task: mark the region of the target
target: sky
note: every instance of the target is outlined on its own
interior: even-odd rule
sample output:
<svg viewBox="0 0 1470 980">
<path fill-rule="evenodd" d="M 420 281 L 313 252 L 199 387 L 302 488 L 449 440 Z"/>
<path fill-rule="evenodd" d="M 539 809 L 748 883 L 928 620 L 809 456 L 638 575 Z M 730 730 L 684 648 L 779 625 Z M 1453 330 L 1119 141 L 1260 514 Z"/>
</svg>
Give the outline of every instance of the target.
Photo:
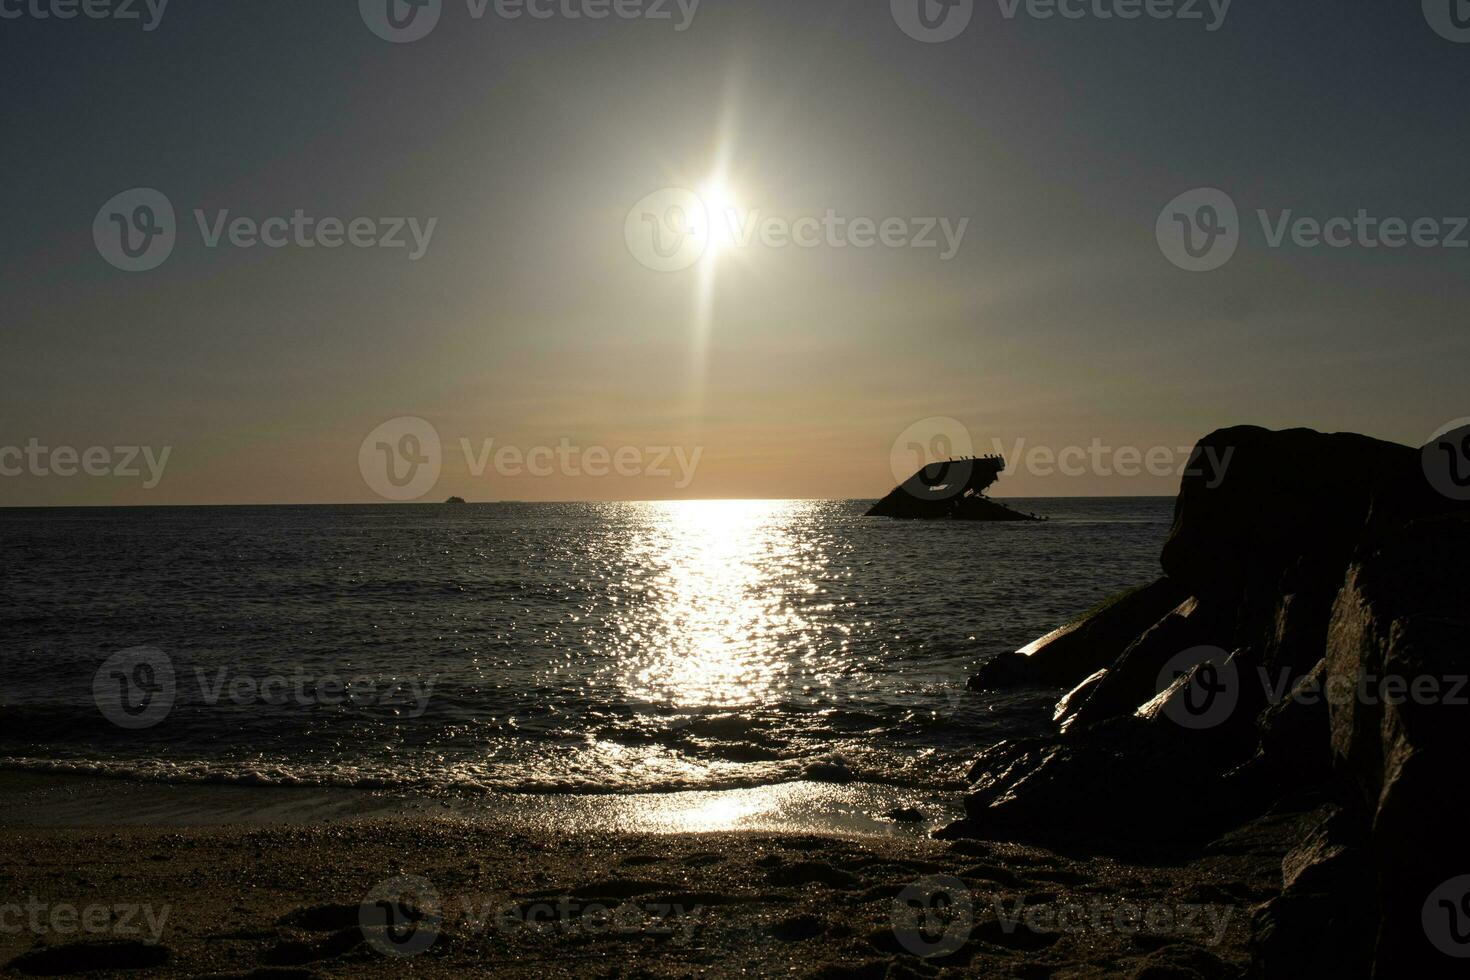
<svg viewBox="0 0 1470 980">
<path fill-rule="evenodd" d="M 416 11 L 401 0 L 89 2 L 111 16 L 59 18 L 65 0 L 0 0 L 0 206 L 0 506 L 544 500 L 879 497 L 926 454 L 1005 454 L 997 497 L 1174 494 L 1188 447 L 1211 430 L 1240 423 L 1354 432 L 1416 445 L 1466 414 L 1470 247 L 1465 81 L 1470 75 L 1470 38 L 1435 1 L 1393 4 L 1065 0 L 1066 18 L 1043 2 L 912 0 L 535 0 L 536 18 L 516 4 L 442 0 Z"/>
</svg>

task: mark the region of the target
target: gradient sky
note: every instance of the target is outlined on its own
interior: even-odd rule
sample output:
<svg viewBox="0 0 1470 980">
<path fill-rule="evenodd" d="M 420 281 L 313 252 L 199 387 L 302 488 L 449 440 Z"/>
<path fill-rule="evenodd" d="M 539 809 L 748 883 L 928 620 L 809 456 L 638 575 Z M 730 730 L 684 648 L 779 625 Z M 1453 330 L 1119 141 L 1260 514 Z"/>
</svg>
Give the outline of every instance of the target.
<svg viewBox="0 0 1470 980">
<path fill-rule="evenodd" d="M 1465 98 L 1470 49 L 1432 32 L 1418 3 L 1236 0 L 1217 32 L 1198 22 L 1004 19 L 996 0 L 980 0 L 968 31 L 948 44 L 918 44 L 897 27 L 886 0 L 704 0 L 686 32 L 670 21 L 471 18 L 464 0 L 448 0 L 435 32 L 412 44 L 389 44 L 368 31 L 354 2 L 172 0 L 156 30 L 113 20 L 0 19 L 4 225 L 0 225 L 0 445 L 172 447 L 164 479 L 152 490 L 131 477 L 0 476 L 0 505 L 379 502 L 358 470 L 358 449 L 371 429 L 400 415 L 426 418 L 444 439 L 443 475 L 424 499 L 646 499 L 670 497 L 878 497 L 893 484 L 889 454 L 900 433 L 929 416 L 960 419 L 980 452 L 1002 447 L 1184 447 L 1218 426 L 1240 423 L 1355 431 L 1417 445 L 1469 410 L 1470 249 L 1269 248 L 1254 210 L 1315 216 L 1450 217 L 1469 214 Z M 658 274 L 635 261 L 624 241 L 624 220 L 639 198 L 668 185 L 696 186 L 718 168 L 723 147 L 733 195 L 763 215 L 970 218 L 961 252 L 945 263 L 932 250 L 751 247 L 716 257 L 707 325 L 700 327 L 696 301 L 708 267 Z M 194 226 L 193 209 L 253 216 L 438 218 L 429 252 L 415 263 L 400 249 L 205 248 Z M 662 477 L 472 476 L 459 446 L 680 447 L 703 454 L 689 486 Z M 1240 205 L 1245 230 L 1238 254 L 1214 273 L 1182 272 L 1159 251 L 1154 224 L 1168 201 L 1196 187 L 1220 187 Z M 105 263 L 92 242 L 93 217 L 110 197 L 135 186 L 161 189 L 179 211 L 179 245 L 158 270 L 128 274 Z M 997 496 L 1174 493 L 1178 476 L 1043 475 L 1014 458 Z"/>
</svg>

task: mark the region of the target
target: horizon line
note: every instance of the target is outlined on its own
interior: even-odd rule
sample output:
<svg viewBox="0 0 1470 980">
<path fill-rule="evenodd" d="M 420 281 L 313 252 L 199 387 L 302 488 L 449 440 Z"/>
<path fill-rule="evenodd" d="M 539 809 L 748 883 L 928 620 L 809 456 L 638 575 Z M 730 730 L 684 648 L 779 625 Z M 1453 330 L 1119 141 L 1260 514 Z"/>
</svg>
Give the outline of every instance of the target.
<svg viewBox="0 0 1470 980">
<path fill-rule="evenodd" d="M 447 500 L 391 501 L 369 501 L 240 503 L 176 503 L 154 504 L 120 503 L 32 504 L 0 504 L 0 511 L 11 510 L 147 509 L 222 508 L 351 507 L 433 507 L 437 508 L 471 506 L 546 506 L 576 504 L 598 505 L 613 504 L 654 504 L 720 502 L 861 502 L 878 501 L 881 497 L 703 497 L 624 500 L 488 500 L 451 503 Z M 1069 500 L 1173 500 L 1178 494 L 1131 494 L 1109 495 L 1084 495 L 996 497 L 987 498 L 1000 501 Z"/>
</svg>

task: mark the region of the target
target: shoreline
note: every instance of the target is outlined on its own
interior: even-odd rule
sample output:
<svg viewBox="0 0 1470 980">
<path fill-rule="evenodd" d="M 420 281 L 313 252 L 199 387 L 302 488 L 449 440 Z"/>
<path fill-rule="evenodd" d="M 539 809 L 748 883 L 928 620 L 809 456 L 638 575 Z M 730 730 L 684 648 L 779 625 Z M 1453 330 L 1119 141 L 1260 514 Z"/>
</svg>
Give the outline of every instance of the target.
<svg viewBox="0 0 1470 980">
<path fill-rule="evenodd" d="M 942 794 L 869 783 L 838 784 L 800 781 L 736 789 L 620 794 L 535 794 L 488 791 L 482 794 L 434 794 L 362 788 L 161 781 L 0 768 L 0 793 L 11 803 L 0 815 L 0 826 L 46 829 L 88 829 L 145 826 L 179 829 L 231 826 L 311 826 L 348 819 L 452 820 L 474 825 L 524 829 L 554 825 L 587 833 L 666 833 L 749 832 L 867 837 L 921 838 L 961 816 L 960 792 Z"/>
<path fill-rule="evenodd" d="M 336 792 L 333 812 L 320 810 L 322 794 L 290 788 L 236 787 L 200 787 L 142 786 L 6 774 L 0 781 L 10 800 L 0 855 L 10 887 L 0 903 L 0 964 L 41 975 L 103 964 L 110 975 L 257 976 L 458 976 L 470 971 L 525 977 L 807 975 L 829 979 L 934 976 L 948 966 L 1000 977 L 1135 976 L 1146 970 L 1191 969 L 1203 977 L 1236 975 L 1248 959 L 1251 908 L 1280 891 L 1281 853 L 1305 816 L 1287 812 L 1206 848 L 1130 856 L 1100 852 L 1068 854 L 1018 843 L 937 840 L 922 834 L 689 829 L 675 820 L 664 831 L 631 830 L 615 821 L 581 825 L 552 810 L 507 810 L 471 818 L 423 804 Z M 397 945 L 404 935 L 361 918 L 388 906 L 407 917 L 408 946 Z M 176 824 L 161 827 L 144 800 L 173 806 Z M 89 824 L 57 822 L 68 813 L 91 813 Z M 110 789 L 110 812 L 95 806 Z"/>
<path fill-rule="evenodd" d="M 446 504 L 436 501 L 417 501 L 397 504 L 381 501 L 344 502 L 272 503 L 184 503 L 162 504 L 63 504 L 59 505 L 21 504 L 0 505 L 0 511 L 32 510 L 170 509 L 250 509 L 283 508 L 397 507 L 442 509 Z M 464 506 L 553 506 L 619 504 L 661 504 L 706 501 L 810 502 L 831 503 L 874 504 L 879 497 L 770 497 L 766 498 L 669 498 L 634 500 L 467 500 Z M 1175 493 L 1157 494 L 1008 497 L 996 497 L 992 499 L 1020 501 L 1174 500 Z"/>
</svg>

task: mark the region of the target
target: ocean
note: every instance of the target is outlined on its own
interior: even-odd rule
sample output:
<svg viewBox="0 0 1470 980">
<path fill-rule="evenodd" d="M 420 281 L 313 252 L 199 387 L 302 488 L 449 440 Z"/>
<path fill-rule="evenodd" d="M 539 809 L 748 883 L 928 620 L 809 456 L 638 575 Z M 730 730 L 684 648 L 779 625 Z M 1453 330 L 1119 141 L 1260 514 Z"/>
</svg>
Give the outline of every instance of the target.
<svg viewBox="0 0 1470 980">
<path fill-rule="evenodd" d="M 802 780 L 895 787 L 925 795 L 953 794 L 979 747 L 1044 728 L 1057 692 L 967 694 L 964 681 L 983 659 L 1025 644 L 1122 588 L 1152 581 L 1172 514 L 1171 498 L 1008 500 L 1050 519 L 1037 525 L 900 522 L 862 517 L 869 501 L 830 501 L 0 510 L 6 557 L 0 597 L 0 767 L 169 782 L 369 788 L 431 794 L 638 794 L 776 786 Z"/>
</svg>

